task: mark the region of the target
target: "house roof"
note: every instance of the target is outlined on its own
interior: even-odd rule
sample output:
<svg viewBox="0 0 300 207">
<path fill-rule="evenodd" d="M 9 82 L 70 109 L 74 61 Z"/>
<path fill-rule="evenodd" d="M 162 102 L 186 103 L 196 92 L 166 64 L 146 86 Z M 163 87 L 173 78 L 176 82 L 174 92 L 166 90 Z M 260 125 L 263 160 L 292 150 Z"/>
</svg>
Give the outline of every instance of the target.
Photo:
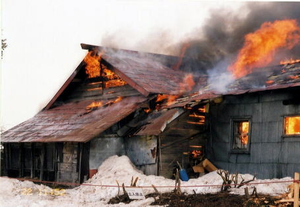
<svg viewBox="0 0 300 207">
<path fill-rule="evenodd" d="M 84 101 L 68 103 L 51 109 L 42 111 L 30 119 L 3 133 L 1 139 L 2 142 L 60 142 L 65 141 L 86 142 L 95 137 L 139 108 L 146 98 L 139 96 L 134 96 L 132 97 L 127 97 L 118 102 L 113 104 L 109 104 L 112 100 L 103 101 L 104 106 L 97 108 L 87 109 L 87 106 L 93 102 L 90 100 L 84 100 Z"/>
<path fill-rule="evenodd" d="M 187 74 L 179 70 L 174 70 L 167 66 L 168 64 L 170 67 L 170 62 L 172 63 L 176 57 L 147 53 L 132 51 L 108 48 L 97 46 L 82 44 L 82 48 L 84 49 L 101 51 L 103 53 L 102 58 L 107 62 L 114 68 L 114 72 L 118 74 L 122 79 L 145 96 L 147 96 L 151 93 L 160 94 L 178 94 L 180 88 L 178 87 L 179 83 L 183 82 L 183 77 Z"/>
<path fill-rule="evenodd" d="M 82 48 L 91 51 L 96 50 L 103 53 L 102 56 L 102 60 L 110 65 L 112 70 L 129 85 L 143 95 L 147 96 L 152 93 L 157 94 L 177 94 L 181 88 L 178 87 L 179 83 L 182 83 L 186 73 L 182 71 L 171 69 L 171 66 L 175 64 L 178 57 L 132 51 L 119 49 L 115 49 L 92 45 L 85 44 L 81 44 Z M 84 69 L 85 65 L 84 61 L 82 61 L 60 89 L 45 107 L 45 109 L 50 109 L 53 105 L 74 79 L 79 72 Z"/>
<path fill-rule="evenodd" d="M 81 44 L 83 49 L 103 51 L 102 60 L 106 62 L 114 72 L 129 84 L 124 86 L 115 88 L 98 90 L 98 84 L 91 83 L 86 81 L 82 82 L 74 89 L 72 94 L 68 97 L 67 101 L 60 105 L 60 96 L 71 86 L 79 81 L 77 79 L 81 73 L 85 74 L 83 70 L 85 65 L 83 61 L 80 64 L 62 87 L 49 103 L 44 110 L 32 118 L 3 133 L 2 138 L 2 142 L 59 142 L 63 141 L 86 142 L 90 140 L 135 111 L 152 98 L 146 98 L 150 94 L 178 94 L 178 86 L 183 80 L 185 73 L 181 71 L 174 70 L 169 67 L 177 58 L 167 56 L 141 53 L 133 51 L 119 50 L 115 50 L 97 46 Z M 223 95 L 235 95 L 254 92 L 300 86 L 300 63 L 281 65 L 271 67 L 263 68 L 258 72 L 250 74 L 233 82 L 228 87 L 226 92 L 216 92 L 211 85 L 208 84 L 208 76 L 197 77 L 199 78 L 195 88 L 200 89 L 200 92 L 178 98 L 173 105 L 164 107 L 170 109 L 158 112 L 154 116 L 150 116 L 146 119 L 147 123 L 137 132 L 137 135 L 159 135 L 168 124 L 183 112 L 179 108 L 188 104 L 195 105 L 202 101 L 213 99 Z M 97 108 L 87 109 L 87 106 L 94 101 L 99 101 L 102 100 L 104 106 Z M 107 104 L 120 95 L 124 98 L 120 102 L 112 104 Z"/>
<path fill-rule="evenodd" d="M 225 95 L 238 95 L 248 93 L 252 93 L 262 91 L 274 90 L 287 88 L 291 88 L 300 86 L 300 63 L 280 65 L 262 68 L 256 72 L 250 74 L 241 78 L 236 80 L 227 86 L 227 90 L 223 92 L 219 92 L 213 89 L 212 85 L 207 84 L 200 90 L 198 94 L 193 94 L 188 97 L 186 97 L 179 99 L 167 108 L 181 107 L 193 102 L 197 102 L 205 100 L 213 99 Z"/>
</svg>

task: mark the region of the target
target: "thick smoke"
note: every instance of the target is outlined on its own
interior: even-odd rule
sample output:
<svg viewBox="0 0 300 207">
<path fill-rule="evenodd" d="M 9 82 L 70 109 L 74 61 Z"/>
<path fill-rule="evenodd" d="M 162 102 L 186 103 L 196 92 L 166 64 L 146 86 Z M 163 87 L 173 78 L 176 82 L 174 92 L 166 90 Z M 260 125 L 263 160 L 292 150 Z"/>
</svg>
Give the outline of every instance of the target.
<svg viewBox="0 0 300 207">
<path fill-rule="evenodd" d="M 294 2 L 286 3 L 268 2 L 250 2 L 245 5 L 247 14 L 243 15 L 224 10 L 212 10 L 210 17 L 206 22 L 202 29 L 203 34 L 204 34 L 202 39 L 194 39 L 191 45 L 186 52 L 186 58 L 183 65 L 184 70 L 202 74 L 207 73 L 209 77 L 209 83 L 213 89 L 223 92 L 226 91 L 226 86 L 234 80 L 231 74 L 227 70 L 228 65 L 234 61 L 238 52 L 243 47 L 244 37 L 246 34 L 251 33 L 260 28 L 261 24 L 268 21 L 273 23 L 275 20 L 292 19 L 296 19 L 300 25 L 300 3 Z M 275 65 L 279 64 L 279 61 L 285 58 L 299 58 L 300 47 L 299 44 L 290 51 L 277 51 L 273 61 L 270 65 Z M 191 64 L 191 62 L 195 62 L 195 64 Z"/>
<path fill-rule="evenodd" d="M 244 8 L 241 8 L 240 13 L 224 9 L 215 9 L 210 11 L 210 16 L 206 19 L 206 23 L 200 28 L 195 28 L 194 32 L 187 33 L 187 38 L 179 40 L 167 31 L 163 31 L 153 32 L 143 39 L 136 42 L 125 41 L 117 35 L 108 35 L 102 39 L 103 46 L 129 49 L 162 54 L 179 56 L 182 48 L 188 44 L 180 69 L 191 73 L 202 75 L 208 75 L 210 85 L 219 91 L 225 91 L 227 86 L 233 79 L 232 75 L 227 71 L 227 67 L 235 60 L 238 52 L 242 47 L 244 42 L 244 36 L 257 30 L 265 21 L 274 22 L 275 20 L 292 19 L 296 19 L 300 25 L 300 3 L 296 2 L 249 2 L 244 4 Z M 276 65 L 285 58 L 299 58 L 300 46 L 298 46 L 289 51 L 276 51 L 276 55 L 271 65 Z"/>
<path fill-rule="evenodd" d="M 270 3 L 266 2 L 250 2 L 244 5 L 248 12 L 244 17 L 237 13 L 231 13 L 225 10 L 215 10 L 211 11 L 211 15 L 202 29 L 204 34 L 204 39 L 195 39 L 191 47 L 186 51 L 186 56 L 195 57 L 201 60 L 210 62 L 211 65 L 215 65 L 221 60 L 228 58 L 233 58 L 241 48 L 243 45 L 245 35 L 258 29 L 263 23 L 268 21 L 272 22 L 276 20 L 291 19 L 297 19 L 300 25 L 300 3 L 295 2 L 287 3 L 280 3 L 274 2 Z M 289 55 L 297 54 L 296 51 L 299 51 L 299 47 L 293 49 Z"/>
</svg>

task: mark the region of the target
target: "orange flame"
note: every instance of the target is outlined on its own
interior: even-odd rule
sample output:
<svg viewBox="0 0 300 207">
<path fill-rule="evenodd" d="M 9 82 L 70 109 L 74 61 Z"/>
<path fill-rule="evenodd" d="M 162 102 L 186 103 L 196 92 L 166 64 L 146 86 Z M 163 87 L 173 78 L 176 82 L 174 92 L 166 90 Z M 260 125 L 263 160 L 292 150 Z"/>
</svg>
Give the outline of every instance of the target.
<svg viewBox="0 0 300 207">
<path fill-rule="evenodd" d="M 246 145 L 248 142 L 248 138 L 249 126 L 249 122 L 242 122 L 241 125 L 241 141 L 243 145 Z"/>
<path fill-rule="evenodd" d="M 107 106 L 120 102 L 123 98 L 119 96 L 119 98 L 118 96 L 115 100 L 111 100 L 106 103 L 105 106 Z"/>
<path fill-rule="evenodd" d="M 169 95 L 163 94 L 159 94 L 157 97 L 156 102 L 159 102 L 164 100 L 167 99 L 167 103 L 166 104 L 167 106 L 172 105 L 179 96 L 175 95 Z"/>
<path fill-rule="evenodd" d="M 250 33 L 245 36 L 245 42 L 243 48 L 239 52 L 236 62 L 229 66 L 227 70 L 231 71 L 236 78 L 239 78 L 248 74 L 252 72 L 254 68 L 259 67 L 263 67 L 269 64 L 273 59 L 274 53 L 277 49 L 282 48 L 291 49 L 299 42 L 300 38 L 300 27 L 298 27 L 296 20 L 278 20 L 273 23 L 269 22 L 263 23 L 259 29 L 253 33 Z"/>
<path fill-rule="evenodd" d="M 105 88 L 109 88 L 114 87 L 126 85 L 127 83 L 120 78 L 117 74 L 112 71 L 108 69 L 107 68 L 105 65 L 101 64 L 102 70 L 103 68 L 102 76 L 107 79 L 105 82 Z"/>
<path fill-rule="evenodd" d="M 168 98 L 168 95 L 164 94 L 159 94 L 157 97 L 156 102 L 159 102 Z"/>
<path fill-rule="evenodd" d="M 86 107 L 86 110 L 91 110 L 96 109 L 103 106 L 107 106 L 120 102 L 123 98 L 119 96 L 119 98 L 118 96 L 115 100 L 111 100 L 107 101 L 104 105 L 103 101 L 95 101 L 90 104 Z"/>
<path fill-rule="evenodd" d="M 196 158 L 200 156 L 202 152 L 199 150 L 193 150 L 191 153 L 191 155 L 194 157 L 192 158 Z"/>
<path fill-rule="evenodd" d="M 99 77 L 100 75 L 100 65 L 101 55 L 99 55 L 95 52 L 90 50 L 84 59 L 85 64 L 86 62 L 86 68 L 85 66 L 86 72 L 86 73 L 88 76 L 88 78 L 92 78 Z"/>
<path fill-rule="evenodd" d="M 297 75 L 290 75 L 289 78 L 293 80 L 299 79 L 299 76 Z"/>
<path fill-rule="evenodd" d="M 149 113 L 151 112 L 151 109 L 149 108 L 145 109 L 144 108 L 144 112 Z"/>
<path fill-rule="evenodd" d="M 287 135 L 300 134 L 300 116 L 296 116 L 294 117 L 286 117 L 285 120 L 285 134 Z"/>
<path fill-rule="evenodd" d="M 122 80 L 119 76 L 112 71 L 108 69 L 107 68 L 105 65 L 100 63 L 101 59 L 101 54 L 99 55 L 98 56 L 97 52 L 91 51 L 90 50 L 84 59 L 85 64 L 86 62 L 86 67 L 85 67 L 88 78 L 94 78 L 102 76 L 104 79 L 104 86 L 105 88 L 109 88 L 113 87 L 122 86 L 126 84 L 126 82 Z"/>
<path fill-rule="evenodd" d="M 285 65 L 286 64 L 290 64 L 299 63 L 300 61 L 300 59 L 294 59 L 290 58 L 292 59 L 284 60 L 280 61 L 280 64 Z"/>
<path fill-rule="evenodd" d="M 193 76 L 192 74 L 189 74 L 185 75 L 185 76 L 182 83 L 179 84 L 180 90 L 179 88 L 180 93 L 183 93 L 187 91 L 191 91 L 193 88 L 195 84 L 194 79 L 193 81 Z"/>
<path fill-rule="evenodd" d="M 93 102 L 86 107 L 87 110 L 92 109 L 98 108 L 103 106 L 103 102 L 101 101 L 97 102 Z"/>
<path fill-rule="evenodd" d="M 206 113 L 206 107 L 204 106 L 200 108 L 198 108 L 198 111 L 202 113 Z"/>
<path fill-rule="evenodd" d="M 167 99 L 167 101 L 166 105 L 169 106 L 173 104 L 177 98 L 179 98 L 183 93 L 187 91 L 191 91 L 193 88 L 195 84 L 194 80 L 193 79 L 193 75 L 191 74 L 186 74 L 184 78 L 182 83 L 179 83 L 179 95 L 173 95 L 159 94 L 157 97 L 156 102 L 159 102 L 164 100 Z"/>
</svg>

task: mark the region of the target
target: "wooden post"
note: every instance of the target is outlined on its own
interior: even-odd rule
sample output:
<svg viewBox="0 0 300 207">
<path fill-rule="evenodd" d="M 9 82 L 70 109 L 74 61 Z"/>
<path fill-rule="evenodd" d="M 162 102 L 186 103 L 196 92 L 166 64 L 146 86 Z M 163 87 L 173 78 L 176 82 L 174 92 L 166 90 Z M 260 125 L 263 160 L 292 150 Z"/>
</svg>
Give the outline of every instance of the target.
<svg viewBox="0 0 300 207">
<path fill-rule="evenodd" d="M 160 136 L 157 136 L 157 150 L 158 148 L 157 153 L 157 174 L 155 175 L 159 176 L 160 175 L 161 167 L 162 169 L 161 164 L 161 143 Z"/>
<path fill-rule="evenodd" d="M 294 207 L 299 207 L 299 177 L 300 173 L 295 172 L 294 179 L 296 182 L 294 184 Z"/>
<path fill-rule="evenodd" d="M 19 145 L 19 177 L 23 177 L 24 175 L 24 154 L 23 151 L 24 153 L 23 145 L 25 144 L 21 143 Z"/>
<path fill-rule="evenodd" d="M 41 153 L 41 159 L 40 174 L 40 180 L 43 180 L 44 174 L 44 169 L 45 155 L 45 150 L 46 152 L 45 147 L 45 143 L 42 144 Z"/>
<path fill-rule="evenodd" d="M 78 180 L 80 184 L 82 180 L 82 178 L 81 180 L 82 168 L 82 163 L 83 149 L 83 145 L 82 143 L 78 143 L 78 152 L 79 150 L 78 157 L 79 155 L 78 164 L 78 168 L 79 166 L 78 173 Z"/>
<path fill-rule="evenodd" d="M 35 143 L 31 143 L 31 178 L 34 178 L 35 176 Z"/>
<path fill-rule="evenodd" d="M 4 164 L 4 175 L 7 176 L 8 176 L 9 163 L 9 159 L 10 155 L 9 153 L 10 145 L 8 143 L 4 143 L 4 161 L 5 159 Z"/>
</svg>

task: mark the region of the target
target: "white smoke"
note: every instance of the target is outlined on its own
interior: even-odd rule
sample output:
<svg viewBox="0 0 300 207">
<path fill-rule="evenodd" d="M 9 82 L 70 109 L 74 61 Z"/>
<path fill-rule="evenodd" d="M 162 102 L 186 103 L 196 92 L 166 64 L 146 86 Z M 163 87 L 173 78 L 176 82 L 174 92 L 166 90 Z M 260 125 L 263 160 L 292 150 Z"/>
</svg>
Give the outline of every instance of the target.
<svg viewBox="0 0 300 207">
<path fill-rule="evenodd" d="M 232 74 L 227 69 L 227 68 L 229 64 L 227 60 L 222 60 L 224 61 L 219 62 L 214 68 L 208 71 L 209 79 L 208 77 L 208 82 L 210 89 L 223 93 L 228 91 L 228 85 L 230 85 L 235 80 Z"/>
</svg>

